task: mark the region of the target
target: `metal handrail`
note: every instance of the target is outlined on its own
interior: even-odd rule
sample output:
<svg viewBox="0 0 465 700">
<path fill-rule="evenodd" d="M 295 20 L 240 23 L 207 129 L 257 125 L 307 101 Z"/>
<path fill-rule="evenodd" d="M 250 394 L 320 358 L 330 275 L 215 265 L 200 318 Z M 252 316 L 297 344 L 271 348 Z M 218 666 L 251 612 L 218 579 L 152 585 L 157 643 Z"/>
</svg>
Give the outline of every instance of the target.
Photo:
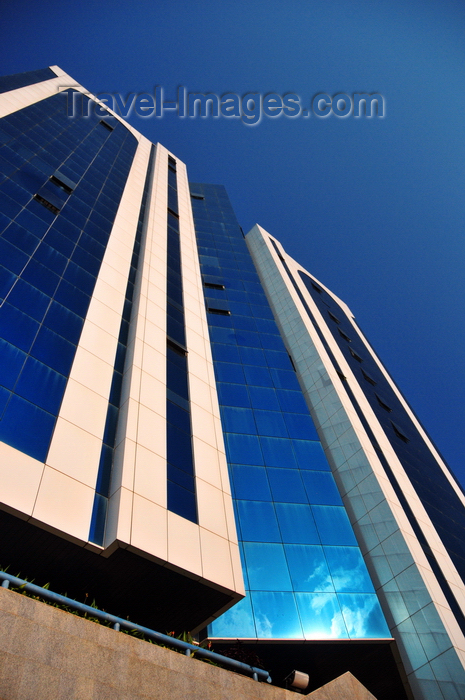
<svg viewBox="0 0 465 700">
<path fill-rule="evenodd" d="M 121 629 L 140 632 L 146 637 L 164 645 L 170 646 L 184 651 L 186 655 L 191 656 L 194 652 L 197 657 L 207 659 L 238 672 L 250 676 L 257 681 L 261 680 L 271 683 L 271 677 L 267 671 L 221 655 L 217 653 L 161 633 L 155 631 L 137 624 L 110 614 L 86 604 L 74 600 L 14 576 L 3 571 L 0 571 L 1 586 L 8 589 L 10 584 L 32 594 L 55 603 L 67 606 L 80 612 L 88 614 L 103 621 L 110 623 L 117 632 Z"/>
</svg>

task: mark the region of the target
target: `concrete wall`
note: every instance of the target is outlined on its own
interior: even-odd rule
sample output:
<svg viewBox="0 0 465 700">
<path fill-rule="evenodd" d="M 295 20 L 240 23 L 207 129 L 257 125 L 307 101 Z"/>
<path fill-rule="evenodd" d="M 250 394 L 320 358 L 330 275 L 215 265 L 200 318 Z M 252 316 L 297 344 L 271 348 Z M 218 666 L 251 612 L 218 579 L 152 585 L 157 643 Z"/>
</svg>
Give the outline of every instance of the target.
<svg viewBox="0 0 465 700">
<path fill-rule="evenodd" d="M 236 700 L 295 700 L 295 694 L 184 656 L 174 651 L 156 646 L 94 623 L 6 589 L 0 588 L 0 700 L 106 700 Z M 308 696 L 313 700 L 377 700 L 349 672 Z"/>
</svg>

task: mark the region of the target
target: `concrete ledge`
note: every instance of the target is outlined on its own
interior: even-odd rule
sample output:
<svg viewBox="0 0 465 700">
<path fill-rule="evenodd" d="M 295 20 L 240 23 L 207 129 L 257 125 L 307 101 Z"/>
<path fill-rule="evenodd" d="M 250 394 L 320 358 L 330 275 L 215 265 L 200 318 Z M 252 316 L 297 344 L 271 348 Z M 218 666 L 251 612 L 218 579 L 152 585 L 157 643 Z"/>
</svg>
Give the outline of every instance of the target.
<svg viewBox="0 0 465 700">
<path fill-rule="evenodd" d="M 150 644 L 55 608 L 44 603 L 0 587 L 0 700 L 125 700 L 249 700 L 296 700 L 296 694 L 267 684 L 258 682 L 167 649 Z M 313 700 L 377 700 L 349 672 L 307 696 Z"/>
</svg>

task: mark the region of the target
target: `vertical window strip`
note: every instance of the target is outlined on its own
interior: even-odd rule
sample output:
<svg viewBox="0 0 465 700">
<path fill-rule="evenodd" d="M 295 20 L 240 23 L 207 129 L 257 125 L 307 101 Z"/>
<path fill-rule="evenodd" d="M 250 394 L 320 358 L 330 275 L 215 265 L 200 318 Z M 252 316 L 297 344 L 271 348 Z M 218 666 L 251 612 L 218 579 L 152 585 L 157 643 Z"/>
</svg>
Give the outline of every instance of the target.
<svg viewBox="0 0 465 700">
<path fill-rule="evenodd" d="M 194 465 L 188 378 L 188 360 L 185 345 L 185 322 L 183 300 L 180 240 L 179 231 L 178 203 L 176 169 L 176 161 L 169 155 L 168 162 L 168 197 L 167 230 L 167 355 L 166 363 L 167 375 L 166 385 L 167 395 L 166 405 L 167 413 L 166 427 L 167 433 L 167 506 L 169 510 L 193 522 L 198 523 L 194 473 Z"/>
<path fill-rule="evenodd" d="M 103 546 L 113 463 L 117 423 L 120 404 L 130 318 L 132 310 L 134 289 L 140 258 L 141 243 L 144 227 L 145 215 L 156 147 L 152 145 L 149 160 L 138 221 L 126 291 L 125 300 L 119 333 L 117 350 L 114 367 L 101 452 L 90 528 L 89 541 L 98 545 Z"/>
</svg>

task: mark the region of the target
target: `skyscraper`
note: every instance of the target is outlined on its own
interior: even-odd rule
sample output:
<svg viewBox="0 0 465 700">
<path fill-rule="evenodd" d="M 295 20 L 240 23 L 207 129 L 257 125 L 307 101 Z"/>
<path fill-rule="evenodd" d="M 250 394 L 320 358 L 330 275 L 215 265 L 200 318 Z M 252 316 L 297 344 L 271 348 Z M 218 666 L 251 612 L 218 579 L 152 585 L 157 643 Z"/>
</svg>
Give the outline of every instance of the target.
<svg viewBox="0 0 465 700">
<path fill-rule="evenodd" d="M 463 595 L 465 510 L 463 493 L 357 326 L 347 306 L 287 255 L 276 239 L 257 226 L 244 238 L 223 187 L 188 183 L 185 165 L 159 144 L 154 145 L 104 106 L 85 107 L 93 98 L 57 67 L 0 79 L 0 225 L 0 404 L 0 520 L 4 534 L 0 562 L 74 596 L 93 595 L 101 606 L 162 630 L 203 630 L 219 647 L 241 638 L 276 668 L 294 658 L 308 667 L 317 685 L 346 670 L 375 684 L 377 697 L 462 698 L 465 692 Z M 69 116 L 69 100 L 81 102 L 81 116 Z"/>
</svg>

